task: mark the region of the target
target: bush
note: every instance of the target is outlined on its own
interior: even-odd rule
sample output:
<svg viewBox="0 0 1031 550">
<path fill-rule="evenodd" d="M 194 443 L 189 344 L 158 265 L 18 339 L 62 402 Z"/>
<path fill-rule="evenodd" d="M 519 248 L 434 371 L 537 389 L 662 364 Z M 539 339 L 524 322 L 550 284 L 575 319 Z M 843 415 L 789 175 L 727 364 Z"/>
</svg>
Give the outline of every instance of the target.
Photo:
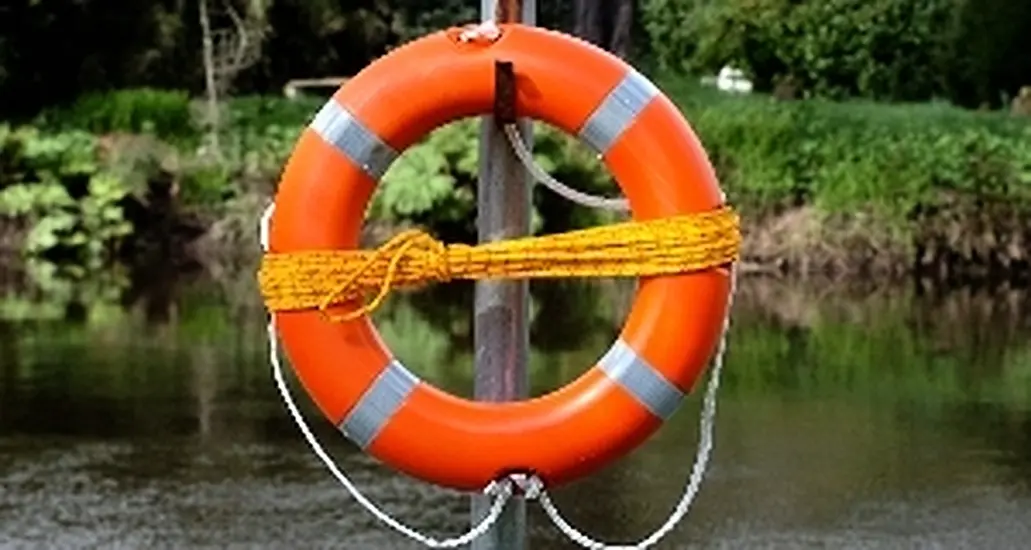
<svg viewBox="0 0 1031 550">
<path fill-rule="evenodd" d="M 853 214 L 860 210 L 879 214 L 880 220 L 905 228 L 911 212 L 957 198 L 1031 204 L 1031 124 L 998 114 L 971 112 L 936 103 L 890 106 L 860 101 L 837 103 L 821 100 L 777 102 L 764 95 L 731 96 L 672 77 L 659 81 L 698 132 L 732 201 L 755 214 L 777 211 L 780 207 L 808 204 L 827 214 Z M 181 150 L 172 170 L 180 183 L 179 201 L 219 214 L 232 198 L 271 192 L 301 131 L 319 108 L 321 100 L 248 97 L 228 102 L 223 164 L 213 165 L 198 162 L 192 149 Z M 475 198 L 478 153 L 476 120 L 465 120 L 440 129 L 404 153 L 377 188 L 368 212 L 370 220 L 425 225 L 448 240 L 471 240 L 475 234 Z M 539 123 L 535 132 L 536 161 L 557 178 L 586 192 L 614 195 L 617 189 L 606 171 L 588 150 L 555 129 Z M 534 230 L 550 233 L 607 221 L 607 214 L 572 205 L 546 190 L 535 191 Z M 0 179 L 11 172 L 0 165 Z M 125 174 L 120 179 L 136 186 Z"/>
<path fill-rule="evenodd" d="M 667 71 L 714 72 L 726 63 L 737 65 L 751 75 L 760 90 L 771 90 L 781 78 L 791 78 L 795 85 L 814 95 L 831 98 L 862 97 L 870 99 L 912 101 L 941 97 L 972 107 L 984 102 L 995 105 L 1031 80 L 1031 63 L 1025 53 L 1031 45 L 1026 29 L 1031 20 L 1031 4 L 994 0 L 730 0 L 715 2 L 704 0 L 646 0 L 643 7 L 645 22 L 657 60 Z"/>
<path fill-rule="evenodd" d="M 943 50 L 946 26 L 954 0 L 825 0 L 817 2 L 796 2 L 792 0 L 730 0 L 722 2 L 701 2 L 697 0 L 654 0 L 646 6 L 646 17 L 660 60 L 666 68 L 683 69 L 701 69 L 713 71 L 728 62 L 740 66 L 753 77 L 760 89 L 770 90 L 779 78 L 791 76 L 807 90 L 819 95 L 834 97 L 859 96 L 882 99 L 927 99 L 941 89 L 937 77 L 941 70 L 939 55 Z"/>
<path fill-rule="evenodd" d="M 394 223 L 413 223 L 427 226 L 450 238 L 468 240 L 475 235 L 475 193 L 478 170 L 478 125 L 475 119 L 467 119 L 438 129 L 406 151 L 384 176 L 371 201 L 368 217 L 372 220 Z M 302 130 L 321 106 L 322 100 L 307 98 L 296 100 L 257 96 L 234 99 L 227 107 L 229 130 L 223 142 L 233 173 L 227 180 L 238 182 L 244 179 L 277 179 Z M 601 165 L 587 149 L 555 129 L 539 123 L 535 131 L 535 158 L 551 173 L 573 186 L 589 192 L 612 194 L 616 187 Z M 549 192 L 540 191 L 536 194 L 533 226 L 536 231 L 588 226 L 599 222 L 605 216 L 587 209 L 564 204 Z"/>
<path fill-rule="evenodd" d="M 197 134 L 192 115 L 189 93 L 182 91 L 141 88 L 86 94 L 69 106 L 45 111 L 38 122 L 41 126 L 57 129 L 77 129 L 99 134 L 118 132 L 131 133 L 150 133 L 168 139 L 186 138 Z"/>
<path fill-rule="evenodd" d="M 114 172 L 103 169 L 99 161 L 97 138 L 81 132 L 47 135 L 30 128 L 15 130 L 0 126 L 0 182 L 4 183 L 0 195 L 0 215 L 25 227 L 22 251 L 31 257 L 52 257 L 56 255 L 77 265 L 96 268 L 112 258 L 120 241 L 132 233 L 132 225 L 126 221 L 121 203 L 131 192 L 129 185 Z"/>
<path fill-rule="evenodd" d="M 780 204 L 812 203 L 829 212 L 872 208 L 899 222 L 918 206 L 936 202 L 945 193 L 988 199 L 1031 201 L 1031 126 L 1027 122 L 999 114 L 971 112 L 940 104 L 888 106 L 865 102 L 836 103 L 824 101 L 775 102 L 764 96 L 733 97 L 679 83 L 668 86 L 703 141 L 730 196 L 740 204 L 768 207 Z"/>
<path fill-rule="evenodd" d="M 999 114 L 972 112 L 937 103 L 890 106 L 860 101 L 837 103 L 820 100 L 776 102 L 765 96 L 730 96 L 674 77 L 659 82 L 684 112 L 702 140 L 731 199 L 747 208 L 763 210 L 805 202 L 830 213 L 872 209 L 901 224 L 916 207 L 934 203 L 944 194 L 1031 202 L 1031 124 Z M 439 129 L 407 151 L 388 172 L 376 192 L 368 214 L 371 219 L 422 224 L 454 234 L 473 235 L 478 151 L 476 121 L 467 120 Z M 268 179 L 276 179 L 300 132 L 319 107 L 320 101 L 292 102 L 273 98 L 246 98 L 232 104 L 234 163 L 249 164 Z M 554 129 L 538 123 L 534 150 L 537 161 L 557 178 L 583 191 L 615 195 L 616 187 L 603 167 L 586 148 Z M 597 212 L 574 206 L 543 189 L 535 192 L 536 229 L 550 232 L 602 222 Z"/>
<path fill-rule="evenodd" d="M 450 238 L 470 240 L 475 236 L 476 183 L 478 172 L 478 123 L 471 119 L 457 122 L 439 129 L 405 152 L 387 173 L 374 195 L 368 216 L 374 219 L 396 222 L 403 221 L 425 225 L 441 230 Z M 586 192 L 611 194 L 616 186 L 602 166 L 585 148 L 558 130 L 543 124 L 536 124 L 534 154 L 537 163 L 564 182 Z M 532 227 L 534 232 L 559 230 L 596 224 L 607 214 L 570 205 L 548 191 L 540 190 L 535 194 Z"/>
</svg>

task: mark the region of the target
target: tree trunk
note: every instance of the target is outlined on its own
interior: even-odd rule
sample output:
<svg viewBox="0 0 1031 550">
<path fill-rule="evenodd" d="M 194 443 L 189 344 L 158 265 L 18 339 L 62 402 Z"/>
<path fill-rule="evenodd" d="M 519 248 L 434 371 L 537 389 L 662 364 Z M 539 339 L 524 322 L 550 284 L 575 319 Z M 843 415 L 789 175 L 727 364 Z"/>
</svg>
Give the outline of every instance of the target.
<svg viewBox="0 0 1031 550">
<path fill-rule="evenodd" d="M 209 150 L 216 158 L 220 156 L 218 133 L 220 128 L 219 119 L 219 100 L 215 75 L 213 39 L 207 0 L 199 0 L 199 15 L 202 32 L 203 58 L 207 100 L 207 136 Z"/>
<path fill-rule="evenodd" d="M 575 0 L 575 13 L 574 34 L 583 39 L 600 46 L 604 47 L 604 34 L 602 24 L 602 11 L 607 3 L 605 0 Z"/>
<path fill-rule="evenodd" d="M 624 59 L 629 58 L 631 51 L 631 40 L 634 12 L 634 0 L 575 0 L 575 15 L 574 34 L 581 38 L 605 49 Z"/>
<path fill-rule="evenodd" d="M 632 48 L 632 31 L 634 20 L 634 0 L 612 0 L 613 5 L 609 11 L 613 16 L 613 20 L 610 27 L 611 31 L 609 38 L 609 44 L 608 49 L 616 55 L 624 59 L 628 59 L 631 54 Z"/>
</svg>

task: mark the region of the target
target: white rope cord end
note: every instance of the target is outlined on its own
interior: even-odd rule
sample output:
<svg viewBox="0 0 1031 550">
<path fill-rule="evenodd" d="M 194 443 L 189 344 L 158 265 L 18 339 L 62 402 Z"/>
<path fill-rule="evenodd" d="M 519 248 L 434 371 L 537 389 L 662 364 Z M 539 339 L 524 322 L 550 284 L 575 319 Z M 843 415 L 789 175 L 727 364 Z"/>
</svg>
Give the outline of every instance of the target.
<svg viewBox="0 0 1031 550">
<path fill-rule="evenodd" d="M 459 36 L 459 40 L 466 43 L 471 42 L 483 41 L 494 42 L 501 36 L 501 30 L 493 19 L 478 24 L 466 26 L 463 31 Z"/>
<path fill-rule="evenodd" d="M 275 202 L 271 200 L 264 210 L 260 218 L 259 227 L 259 241 L 263 252 L 268 252 L 270 248 L 270 228 L 271 218 L 275 211 Z"/>
</svg>

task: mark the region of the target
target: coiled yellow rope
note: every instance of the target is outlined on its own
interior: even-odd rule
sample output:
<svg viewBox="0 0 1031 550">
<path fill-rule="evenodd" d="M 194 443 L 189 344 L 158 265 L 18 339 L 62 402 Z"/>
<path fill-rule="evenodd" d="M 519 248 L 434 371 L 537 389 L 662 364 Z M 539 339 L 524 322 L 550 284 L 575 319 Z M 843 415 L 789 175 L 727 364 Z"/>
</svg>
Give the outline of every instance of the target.
<svg viewBox="0 0 1031 550">
<path fill-rule="evenodd" d="M 376 250 L 330 250 L 269 253 L 264 255 L 258 276 L 261 291 L 269 311 L 319 309 L 335 321 L 352 320 L 370 312 L 380 305 L 392 288 L 408 288 L 456 279 L 605 277 L 656 276 L 703 270 L 737 261 L 741 239 L 738 215 L 729 207 L 723 207 L 710 212 L 644 221 L 634 221 L 563 233 L 488 243 L 473 246 L 457 244 L 446 245 L 419 230 L 403 231 Z M 329 315 L 328 308 L 363 299 L 374 292 L 373 300 L 346 313 Z"/>
</svg>

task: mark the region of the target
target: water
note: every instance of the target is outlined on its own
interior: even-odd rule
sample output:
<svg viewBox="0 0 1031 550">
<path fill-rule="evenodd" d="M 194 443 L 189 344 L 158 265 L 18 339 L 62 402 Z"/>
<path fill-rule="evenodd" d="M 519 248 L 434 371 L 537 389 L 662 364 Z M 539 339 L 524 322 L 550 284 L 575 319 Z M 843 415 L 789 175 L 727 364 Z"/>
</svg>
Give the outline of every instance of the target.
<svg viewBox="0 0 1031 550">
<path fill-rule="evenodd" d="M 1025 292 L 921 294 L 909 289 L 861 291 L 815 285 L 745 281 L 736 307 L 727 374 L 720 399 L 713 464 L 688 520 L 658 548 L 1023 548 L 1031 537 L 1031 305 Z M 0 308 L 0 470 L 0 548 L 416 548 L 377 524 L 340 489 L 304 444 L 276 396 L 265 361 L 263 317 L 249 291 L 200 281 L 137 292 L 117 281 L 86 289 L 49 283 L 46 293 L 13 288 Z M 574 523 L 598 537 L 620 543 L 641 538 L 663 521 L 685 482 L 696 449 L 698 393 L 647 445 L 594 477 L 556 491 L 556 500 Z M 535 393 L 546 391 L 581 373 L 608 346 L 625 311 L 629 288 L 607 284 L 538 286 L 532 360 Z M 434 382 L 464 395 L 471 393 L 471 301 L 468 287 L 395 299 L 377 315 L 383 334 L 403 360 Z M 354 450 L 297 394 L 319 436 L 361 486 L 391 513 L 435 534 L 454 534 L 467 527 L 467 498 L 398 477 Z M 532 549 L 572 548 L 531 504 Z"/>
</svg>

